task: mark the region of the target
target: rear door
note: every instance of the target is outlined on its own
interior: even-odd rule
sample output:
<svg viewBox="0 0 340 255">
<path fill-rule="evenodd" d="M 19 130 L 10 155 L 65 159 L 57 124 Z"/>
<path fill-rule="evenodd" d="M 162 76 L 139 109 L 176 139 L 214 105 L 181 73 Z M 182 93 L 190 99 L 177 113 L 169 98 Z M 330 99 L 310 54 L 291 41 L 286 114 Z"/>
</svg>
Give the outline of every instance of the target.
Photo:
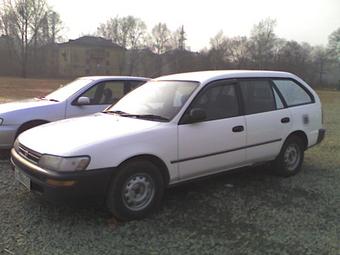
<svg viewBox="0 0 340 255">
<path fill-rule="evenodd" d="M 181 179 L 187 179 L 209 174 L 237 166 L 244 163 L 245 157 L 245 148 L 246 140 L 245 117 L 240 115 L 239 99 L 237 94 L 235 85 L 226 80 L 214 82 L 209 85 L 202 91 L 198 94 L 187 110 L 182 119 L 185 119 L 185 115 L 190 113 L 191 109 L 200 108 L 206 112 L 206 117 L 205 121 L 191 124 L 180 122 L 178 128 L 178 158 L 177 162 Z"/>
<path fill-rule="evenodd" d="M 239 85 L 243 100 L 244 110 L 247 129 L 247 141 L 246 158 L 248 163 L 254 163 L 274 159 L 279 153 L 283 142 L 289 133 L 291 128 L 291 115 L 289 109 L 286 108 L 282 100 L 274 87 L 270 79 L 255 78 L 257 79 L 239 79 Z"/>
</svg>

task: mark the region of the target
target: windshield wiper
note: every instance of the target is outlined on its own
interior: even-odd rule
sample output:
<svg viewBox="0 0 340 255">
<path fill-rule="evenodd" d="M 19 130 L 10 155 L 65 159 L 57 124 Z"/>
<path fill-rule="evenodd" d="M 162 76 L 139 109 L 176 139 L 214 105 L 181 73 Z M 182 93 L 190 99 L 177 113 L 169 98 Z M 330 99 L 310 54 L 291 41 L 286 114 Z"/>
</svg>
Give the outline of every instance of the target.
<svg viewBox="0 0 340 255">
<path fill-rule="evenodd" d="M 137 114 L 132 115 L 138 118 L 145 119 L 156 120 L 165 121 L 169 121 L 169 119 L 165 117 L 159 115 L 149 114 L 141 114 L 139 115 Z"/>
<path fill-rule="evenodd" d="M 38 99 L 42 100 L 46 100 L 54 102 L 60 102 L 58 100 L 54 99 L 49 99 L 45 97 L 38 97 Z"/>
<path fill-rule="evenodd" d="M 143 119 L 156 120 L 165 121 L 169 121 L 169 119 L 165 117 L 157 115 L 151 114 L 132 114 L 117 110 L 118 111 L 113 111 L 108 110 L 103 112 L 104 113 L 110 113 L 117 114 L 123 117 L 127 117 Z"/>
<path fill-rule="evenodd" d="M 121 115 L 128 114 L 128 113 L 122 111 L 116 110 L 106 110 L 102 112 L 104 113 L 108 113 Z"/>
</svg>

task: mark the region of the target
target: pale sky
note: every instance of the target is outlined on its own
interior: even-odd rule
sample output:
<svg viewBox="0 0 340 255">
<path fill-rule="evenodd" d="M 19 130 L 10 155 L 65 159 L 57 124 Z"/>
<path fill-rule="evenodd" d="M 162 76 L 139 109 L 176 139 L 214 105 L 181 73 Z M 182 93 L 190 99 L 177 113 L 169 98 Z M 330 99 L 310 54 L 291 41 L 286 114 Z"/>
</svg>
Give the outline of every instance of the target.
<svg viewBox="0 0 340 255">
<path fill-rule="evenodd" d="M 67 39 L 74 39 L 84 34 L 94 33 L 99 25 L 111 17 L 132 15 L 143 20 L 150 31 L 157 22 L 165 22 L 172 31 L 183 25 L 187 34 L 187 45 L 196 51 L 209 46 L 209 40 L 221 30 L 228 36 L 249 36 L 253 25 L 268 17 L 278 20 L 275 32 L 279 37 L 300 42 L 307 42 L 313 45 L 327 45 L 329 34 L 340 27 L 340 0 L 210 0 L 206 1 L 192 0 L 170 0 L 166 1 L 158 0 L 97 0 L 93 1 L 77 0 L 48 0 L 49 4 L 60 14 L 65 26 L 64 32 Z"/>
</svg>

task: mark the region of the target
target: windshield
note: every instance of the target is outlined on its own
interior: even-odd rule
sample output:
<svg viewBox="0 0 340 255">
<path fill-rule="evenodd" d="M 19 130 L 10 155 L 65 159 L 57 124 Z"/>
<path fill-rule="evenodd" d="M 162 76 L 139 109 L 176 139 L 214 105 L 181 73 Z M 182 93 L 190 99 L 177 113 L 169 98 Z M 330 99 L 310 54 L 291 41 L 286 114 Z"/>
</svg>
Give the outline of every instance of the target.
<svg viewBox="0 0 340 255">
<path fill-rule="evenodd" d="M 93 81 L 94 80 L 81 78 L 82 79 L 77 79 L 66 85 L 56 90 L 44 97 L 45 99 L 57 101 L 63 101 L 78 91 L 83 87 Z"/>
<path fill-rule="evenodd" d="M 106 112 L 112 112 L 128 117 L 137 117 L 158 120 L 171 120 L 180 110 L 195 89 L 199 84 L 198 82 L 180 81 L 150 81 L 131 92 L 114 105 L 107 109 Z"/>
</svg>

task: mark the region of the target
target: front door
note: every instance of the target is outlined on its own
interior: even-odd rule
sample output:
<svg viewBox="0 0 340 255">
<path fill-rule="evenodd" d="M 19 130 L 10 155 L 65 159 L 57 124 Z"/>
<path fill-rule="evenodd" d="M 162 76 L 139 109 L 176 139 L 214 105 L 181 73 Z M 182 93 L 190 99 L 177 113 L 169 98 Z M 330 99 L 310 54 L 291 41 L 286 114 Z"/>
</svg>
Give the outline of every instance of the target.
<svg viewBox="0 0 340 255">
<path fill-rule="evenodd" d="M 197 96 L 187 110 L 183 117 L 196 107 L 204 110 L 206 114 L 206 118 L 203 122 L 189 124 L 180 122 L 178 129 L 178 160 L 177 160 L 180 178 L 185 179 L 201 176 L 215 172 L 238 166 L 245 160 L 246 128 L 244 116 L 240 116 L 240 111 L 239 102 L 234 84 L 230 84 L 227 80 L 214 82 L 209 85 L 201 92 Z"/>
</svg>

